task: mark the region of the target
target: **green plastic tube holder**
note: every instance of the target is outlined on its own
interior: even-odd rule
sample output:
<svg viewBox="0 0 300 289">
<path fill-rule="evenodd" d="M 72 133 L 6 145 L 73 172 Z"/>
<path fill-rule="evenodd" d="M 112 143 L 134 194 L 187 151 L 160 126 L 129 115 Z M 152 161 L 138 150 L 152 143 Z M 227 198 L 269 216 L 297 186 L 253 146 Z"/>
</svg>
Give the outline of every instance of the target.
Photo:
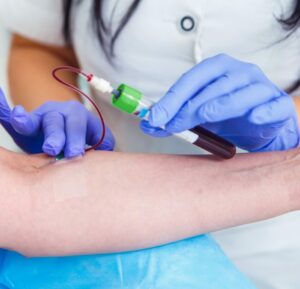
<svg viewBox="0 0 300 289">
<path fill-rule="evenodd" d="M 143 96 L 141 92 L 131 87 L 124 84 L 122 84 L 116 89 L 119 93 L 119 95 L 115 95 L 113 94 L 112 104 L 117 108 L 122 111 L 127 113 L 132 114 L 136 111 L 139 106 L 140 100 L 141 100 Z"/>
</svg>

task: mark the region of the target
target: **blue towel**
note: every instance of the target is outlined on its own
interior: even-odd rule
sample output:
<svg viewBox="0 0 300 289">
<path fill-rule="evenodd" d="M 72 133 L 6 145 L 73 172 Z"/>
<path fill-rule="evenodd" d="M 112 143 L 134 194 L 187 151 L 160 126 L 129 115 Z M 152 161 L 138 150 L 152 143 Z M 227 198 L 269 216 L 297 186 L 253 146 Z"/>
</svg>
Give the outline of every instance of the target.
<svg viewBox="0 0 300 289">
<path fill-rule="evenodd" d="M 0 288 L 25 289 L 109 289 L 233 289 L 255 289 L 254 285 L 242 274 L 238 271 L 210 236 L 204 235 L 155 248 L 126 253 L 56 258 L 26 258 L 14 252 L 6 252 L 0 271 Z"/>
</svg>

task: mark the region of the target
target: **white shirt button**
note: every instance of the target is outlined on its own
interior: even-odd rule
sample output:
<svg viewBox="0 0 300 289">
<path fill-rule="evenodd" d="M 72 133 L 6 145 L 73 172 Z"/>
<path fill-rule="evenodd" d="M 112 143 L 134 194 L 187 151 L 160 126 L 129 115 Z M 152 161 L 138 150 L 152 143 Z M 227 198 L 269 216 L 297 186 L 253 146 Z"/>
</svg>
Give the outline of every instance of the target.
<svg viewBox="0 0 300 289">
<path fill-rule="evenodd" d="M 185 16 L 181 19 L 180 24 L 180 26 L 182 30 L 186 32 L 190 32 L 194 30 L 196 25 L 196 20 L 191 16 Z"/>
</svg>

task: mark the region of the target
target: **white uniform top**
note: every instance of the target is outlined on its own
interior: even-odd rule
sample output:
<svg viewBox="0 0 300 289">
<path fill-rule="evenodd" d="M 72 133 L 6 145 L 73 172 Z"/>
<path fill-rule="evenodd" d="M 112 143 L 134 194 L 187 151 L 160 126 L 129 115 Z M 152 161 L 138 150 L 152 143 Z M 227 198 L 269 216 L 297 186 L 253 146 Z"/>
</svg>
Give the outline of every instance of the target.
<svg viewBox="0 0 300 289">
<path fill-rule="evenodd" d="M 91 17 L 91 1 L 81 1 L 73 16 L 73 38 L 74 48 L 83 70 L 108 79 L 116 86 L 122 82 L 135 87 L 154 100 L 158 100 L 177 79 L 183 73 L 203 59 L 219 53 L 226 53 L 239 59 L 257 64 L 275 84 L 284 89 L 293 84 L 300 76 L 300 30 L 282 42 L 286 34 L 276 19 L 284 14 L 289 15 L 293 6 L 293 0 L 233 0 L 229 1 L 219 0 L 142 0 L 138 9 L 121 34 L 116 43 L 114 65 L 110 64 L 105 55 L 92 28 Z M 300 217 L 295 213 L 270 221 L 225 231 L 216 235 L 218 239 L 240 268 L 256 281 L 260 288 L 300 289 L 299 269 L 300 265 Z M 62 33 L 62 0 L 0 0 L 0 15 L 6 25 L 12 30 L 35 40 L 54 45 L 64 45 Z M 138 120 L 112 108 L 108 100 L 98 95 L 97 100 L 102 108 L 106 121 L 116 137 L 119 150 L 137 152 L 198 153 L 192 146 L 176 139 L 156 139 L 143 135 L 139 129 Z M 117 28 L 120 20 L 133 0 L 110 0 L 105 2 L 104 12 L 105 22 L 110 23 L 113 31 Z M 194 24 L 194 29 L 187 31 L 183 28 L 190 28 L 191 20 Z M 182 21 L 187 15 L 193 19 Z"/>
</svg>

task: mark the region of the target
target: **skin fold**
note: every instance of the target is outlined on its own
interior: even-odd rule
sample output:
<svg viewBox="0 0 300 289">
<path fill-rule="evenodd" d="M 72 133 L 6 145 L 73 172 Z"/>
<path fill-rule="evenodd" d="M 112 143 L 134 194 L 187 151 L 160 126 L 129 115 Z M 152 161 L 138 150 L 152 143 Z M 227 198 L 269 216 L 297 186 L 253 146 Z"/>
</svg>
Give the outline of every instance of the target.
<svg viewBox="0 0 300 289">
<path fill-rule="evenodd" d="M 27 256 L 60 256 L 78 254 L 107 253 L 140 249 L 159 245 L 209 232 L 273 217 L 299 209 L 300 199 L 298 175 L 300 162 L 299 149 L 285 152 L 239 155 L 230 161 L 221 161 L 211 157 L 172 156 L 168 155 L 144 155 L 104 152 L 90 152 L 83 158 L 64 162 L 55 162 L 50 158 L 43 156 L 28 156 L 14 153 L 1 149 L 0 154 L 1 175 L 0 180 L 0 247 L 17 251 Z"/>
</svg>

